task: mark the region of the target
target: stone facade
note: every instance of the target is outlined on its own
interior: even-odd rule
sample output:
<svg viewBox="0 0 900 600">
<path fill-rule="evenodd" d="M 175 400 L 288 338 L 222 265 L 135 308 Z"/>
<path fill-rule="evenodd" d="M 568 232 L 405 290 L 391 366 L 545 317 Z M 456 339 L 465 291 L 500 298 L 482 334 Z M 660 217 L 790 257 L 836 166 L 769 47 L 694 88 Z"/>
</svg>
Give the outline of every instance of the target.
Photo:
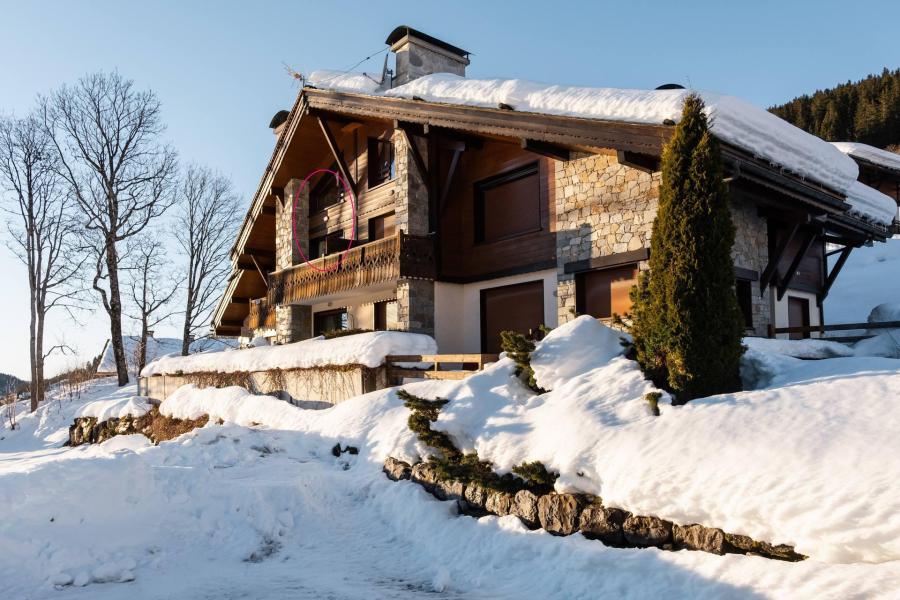
<svg viewBox="0 0 900 600">
<path fill-rule="evenodd" d="M 396 183 L 395 196 L 395 208 L 397 227 L 407 233 L 413 235 L 425 235 L 430 233 L 426 182 L 418 170 L 406 141 L 406 137 L 402 131 L 396 130 L 393 135 L 392 140 L 394 146 Z M 428 160 L 427 145 L 424 140 L 413 138 L 426 164 Z"/>
<path fill-rule="evenodd" d="M 647 172 L 620 164 L 614 154 L 595 154 L 578 153 L 569 161 L 555 163 L 554 186 L 556 197 L 558 286 L 558 323 L 563 324 L 575 317 L 575 276 L 563 272 L 566 263 L 649 248 L 653 222 L 656 215 L 661 174 Z"/>
<path fill-rule="evenodd" d="M 744 202 L 731 202 L 732 217 L 736 230 L 735 241 L 732 252 L 735 267 L 756 272 L 756 281 L 751 282 L 751 292 L 753 327 L 752 333 L 759 336 L 767 336 L 767 326 L 773 321 L 772 316 L 771 288 L 767 288 L 763 295 L 759 295 L 759 276 L 768 264 L 768 227 L 766 219 L 760 216 L 755 205 Z"/>
<path fill-rule="evenodd" d="M 614 154 L 581 154 L 573 155 L 572 161 L 556 162 L 554 182 L 556 197 L 558 283 L 557 288 L 559 324 L 574 319 L 576 309 L 575 276 L 564 272 L 567 263 L 649 248 L 653 224 L 658 208 L 661 172 L 648 173 L 619 163 Z M 744 202 L 733 202 L 731 207 L 736 234 L 733 256 L 735 266 L 760 274 L 768 263 L 768 235 L 766 219 L 760 216 L 755 205 Z M 753 334 L 765 336 L 772 312 L 769 290 L 760 296 L 758 280 L 752 286 Z M 648 261 L 640 261 L 639 269 L 648 269 Z"/>
<path fill-rule="evenodd" d="M 286 343 L 309 339 L 312 335 L 313 328 L 312 321 L 312 306 L 292 304 L 290 305 L 280 305 L 276 307 L 276 343 Z"/>
<path fill-rule="evenodd" d="M 291 179 L 284 189 L 284 197 L 276 206 L 276 222 L 275 226 L 276 248 L 276 269 L 281 270 L 301 263 L 303 259 L 297 249 L 297 245 L 308 255 L 309 249 L 309 185 L 302 186 L 302 179 Z M 296 226 L 297 244 L 294 237 L 295 230 L 293 220 L 295 203 L 297 204 L 296 217 L 297 221 Z"/>
<path fill-rule="evenodd" d="M 434 320 L 434 282 L 429 280 L 403 279 L 398 282 L 397 289 L 398 317 L 397 330 L 421 333 L 433 336 L 435 331 Z"/>
</svg>

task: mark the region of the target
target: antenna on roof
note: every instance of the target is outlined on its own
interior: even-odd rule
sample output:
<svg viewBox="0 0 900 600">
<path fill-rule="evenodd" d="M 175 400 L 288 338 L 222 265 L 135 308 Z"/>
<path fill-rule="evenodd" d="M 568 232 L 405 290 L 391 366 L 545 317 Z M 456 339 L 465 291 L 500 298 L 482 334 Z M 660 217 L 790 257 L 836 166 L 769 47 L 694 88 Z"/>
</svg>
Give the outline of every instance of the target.
<svg viewBox="0 0 900 600">
<path fill-rule="evenodd" d="M 285 72 L 296 81 L 300 81 L 301 86 L 305 79 L 303 75 L 299 72 L 295 70 L 286 63 L 282 62 Z"/>
</svg>

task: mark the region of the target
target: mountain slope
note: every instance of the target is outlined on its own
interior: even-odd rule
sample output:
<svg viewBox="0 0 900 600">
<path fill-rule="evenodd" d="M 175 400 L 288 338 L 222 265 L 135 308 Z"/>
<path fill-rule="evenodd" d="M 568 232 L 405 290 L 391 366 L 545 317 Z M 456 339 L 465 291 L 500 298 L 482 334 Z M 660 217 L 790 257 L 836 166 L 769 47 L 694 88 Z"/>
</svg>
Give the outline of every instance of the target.
<svg viewBox="0 0 900 600">
<path fill-rule="evenodd" d="M 862 80 L 841 84 L 831 88 L 800 96 L 783 104 L 770 108 L 771 112 L 798 127 L 829 141 L 851 141 L 860 142 L 883 148 L 900 145 L 900 69 L 892 70 L 885 69 L 881 74 L 868 76 Z"/>
</svg>

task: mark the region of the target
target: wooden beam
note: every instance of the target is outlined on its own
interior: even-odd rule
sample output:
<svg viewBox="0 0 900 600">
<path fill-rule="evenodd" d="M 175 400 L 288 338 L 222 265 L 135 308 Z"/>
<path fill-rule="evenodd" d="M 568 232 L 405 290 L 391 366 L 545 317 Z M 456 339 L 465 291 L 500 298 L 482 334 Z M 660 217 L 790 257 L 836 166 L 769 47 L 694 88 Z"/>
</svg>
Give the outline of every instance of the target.
<svg viewBox="0 0 900 600">
<path fill-rule="evenodd" d="M 788 246 L 791 242 L 796 234 L 800 226 L 800 223 L 795 223 L 792 227 L 787 236 L 784 237 L 776 248 L 774 255 L 769 257 L 769 261 L 760 278 L 760 295 L 762 296 L 766 288 L 769 284 L 777 271 L 777 267 L 781 261 Z"/>
<path fill-rule="evenodd" d="M 537 140 L 521 138 L 521 148 L 527 151 L 556 160 L 565 161 L 570 160 L 570 152 L 567 148 L 554 144 Z"/>
<path fill-rule="evenodd" d="M 826 298 L 833 284 L 848 258 L 853 248 L 852 246 L 847 245 L 842 249 L 841 253 L 831 271 L 828 275 L 823 289 L 819 297 L 818 303 L 820 306 L 822 302 Z"/>
<path fill-rule="evenodd" d="M 454 151 L 451 160 L 441 193 L 439 202 L 441 215 L 443 215 L 446 209 L 446 200 L 449 194 L 453 178 L 457 169 L 458 164 L 461 151 Z"/>
<path fill-rule="evenodd" d="M 617 153 L 617 159 L 620 164 L 639 170 L 646 173 L 652 173 L 660 170 L 660 158 L 653 155 L 620 150 Z"/>
<path fill-rule="evenodd" d="M 255 256 L 251 255 L 251 259 L 265 286 L 268 288 L 268 281 L 260 265 Z"/>
<path fill-rule="evenodd" d="M 264 205 L 262 208 L 261 213 L 262 215 L 271 216 L 276 216 L 276 207 L 274 206 L 270 206 Z"/>
<path fill-rule="evenodd" d="M 815 240 L 817 236 L 817 232 L 811 230 L 807 235 L 787 271 L 782 278 L 777 289 L 777 300 L 781 300 L 795 275 L 800 263 Z"/>
<path fill-rule="evenodd" d="M 275 252 L 271 250 L 255 248 L 245 248 L 241 254 L 246 256 L 264 259 L 269 259 L 274 261 L 275 257 Z"/>
<path fill-rule="evenodd" d="M 357 187 L 344 158 L 329 127 L 328 122 L 321 114 L 317 114 L 316 118 L 325 138 L 327 144 L 335 160 L 339 172 L 349 186 L 354 204 L 355 206 L 357 202 Z"/>
<path fill-rule="evenodd" d="M 232 296 L 229 303 L 238 304 L 248 305 L 252 299 L 248 297 L 237 296 Z"/>
<path fill-rule="evenodd" d="M 604 120 L 509 111 L 478 107 L 419 102 L 398 98 L 377 97 L 326 90 L 306 89 L 304 95 L 312 109 L 339 111 L 348 114 L 413 123 L 429 123 L 433 127 L 445 127 L 451 129 L 463 129 L 472 133 L 501 136 L 519 139 L 523 137 L 556 143 L 580 145 L 601 148 L 618 148 L 650 154 L 657 154 L 675 131 L 673 127 L 664 125 L 638 124 Z"/>
<path fill-rule="evenodd" d="M 243 326 L 243 320 L 222 320 L 220 324 L 221 327 L 235 327 L 239 328 Z"/>
<path fill-rule="evenodd" d="M 393 128 L 409 132 L 411 135 L 424 136 L 428 135 L 430 130 L 428 123 L 415 123 L 397 120 L 393 120 Z"/>
<path fill-rule="evenodd" d="M 427 185 L 428 178 L 428 170 L 425 164 L 424 160 L 418 147 L 414 142 L 413 135 L 407 127 L 405 127 L 405 124 L 401 124 L 399 128 L 403 131 L 404 138 L 415 163 L 420 176 Z"/>
</svg>

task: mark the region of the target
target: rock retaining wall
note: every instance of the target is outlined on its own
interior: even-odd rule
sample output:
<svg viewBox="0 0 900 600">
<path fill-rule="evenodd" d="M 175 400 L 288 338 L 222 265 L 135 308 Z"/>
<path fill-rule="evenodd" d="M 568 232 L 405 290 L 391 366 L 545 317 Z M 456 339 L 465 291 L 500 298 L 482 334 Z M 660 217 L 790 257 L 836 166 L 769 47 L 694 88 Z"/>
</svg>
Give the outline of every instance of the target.
<svg viewBox="0 0 900 600">
<path fill-rule="evenodd" d="M 414 465 L 389 457 L 385 461 L 383 469 L 388 478 L 395 481 L 408 480 L 419 484 L 440 500 L 455 500 L 461 513 L 474 516 L 491 514 L 499 516 L 515 515 L 528 527 L 534 529 L 541 528 L 554 535 L 567 536 L 580 531 L 586 538 L 598 540 L 608 546 L 639 548 L 655 547 L 666 550 L 696 550 L 722 555 L 728 553 L 757 555 L 776 560 L 799 561 L 807 558 L 786 544 L 775 545 L 754 540 L 746 536 L 727 533 L 720 529 L 697 524 L 681 525 L 653 516 L 635 515 L 623 509 L 603 506 L 601 498 L 586 494 L 551 493 L 538 496 L 527 490 L 520 490 L 514 493 L 486 488 L 480 485 L 454 480 L 442 480 L 433 465 L 423 461 Z"/>
</svg>

